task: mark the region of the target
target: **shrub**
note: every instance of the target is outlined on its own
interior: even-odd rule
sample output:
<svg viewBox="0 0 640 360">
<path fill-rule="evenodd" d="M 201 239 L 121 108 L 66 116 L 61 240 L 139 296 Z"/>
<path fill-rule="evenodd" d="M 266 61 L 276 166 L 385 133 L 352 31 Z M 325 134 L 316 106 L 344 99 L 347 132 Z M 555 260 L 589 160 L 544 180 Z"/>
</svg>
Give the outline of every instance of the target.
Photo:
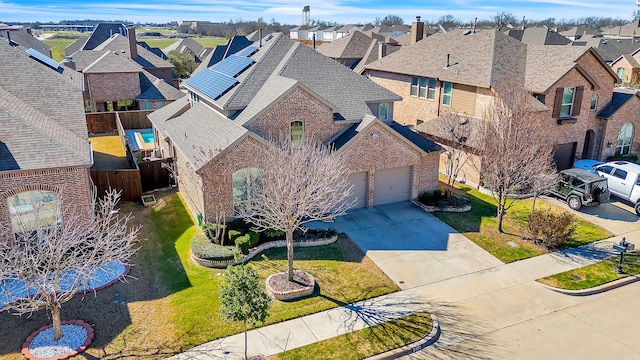
<svg viewBox="0 0 640 360">
<path fill-rule="evenodd" d="M 435 189 L 433 193 L 433 200 L 435 201 L 439 201 L 441 199 L 442 195 L 442 191 L 439 189 Z"/>
<path fill-rule="evenodd" d="M 251 231 L 250 230 L 247 234 L 249 237 L 249 245 L 250 247 L 254 247 L 259 243 L 259 239 L 260 237 L 258 233 Z"/>
<path fill-rule="evenodd" d="M 240 250 L 243 254 L 247 254 L 248 253 L 251 246 L 250 245 L 250 235 L 248 234 L 244 234 L 246 235 L 239 236 L 235 238 L 235 244 Z"/>
<path fill-rule="evenodd" d="M 220 246 L 212 242 L 206 237 L 202 235 L 198 235 L 193 237 L 191 241 L 191 252 L 197 257 L 202 259 L 211 260 L 227 260 L 234 259 L 233 247 Z"/>
<path fill-rule="evenodd" d="M 235 243 L 236 239 L 242 235 L 242 231 L 233 229 L 228 231 L 228 236 L 230 240 L 234 243 Z"/>
<path fill-rule="evenodd" d="M 249 231 L 251 227 L 251 225 L 246 222 L 242 219 L 235 219 L 228 222 L 227 223 L 227 229 L 232 229 L 242 232 L 240 233 L 245 233 Z"/>
<path fill-rule="evenodd" d="M 267 240 L 271 241 L 272 240 L 283 240 L 285 237 L 285 233 L 284 231 L 276 230 L 268 230 L 264 232 L 263 233 L 267 239 Z"/>
<path fill-rule="evenodd" d="M 424 204 L 428 204 L 431 202 L 432 194 L 429 192 L 426 191 L 419 195 L 419 201 Z"/>
<path fill-rule="evenodd" d="M 572 237 L 576 229 L 575 217 L 568 213 L 555 213 L 549 210 L 535 210 L 530 216 L 528 225 L 528 229 L 532 238 L 543 242 L 547 248 L 555 248 L 561 245 Z"/>
<path fill-rule="evenodd" d="M 638 161 L 638 157 L 635 153 L 631 155 L 616 155 L 610 156 L 606 158 L 606 161 L 626 161 L 635 163 Z"/>
</svg>

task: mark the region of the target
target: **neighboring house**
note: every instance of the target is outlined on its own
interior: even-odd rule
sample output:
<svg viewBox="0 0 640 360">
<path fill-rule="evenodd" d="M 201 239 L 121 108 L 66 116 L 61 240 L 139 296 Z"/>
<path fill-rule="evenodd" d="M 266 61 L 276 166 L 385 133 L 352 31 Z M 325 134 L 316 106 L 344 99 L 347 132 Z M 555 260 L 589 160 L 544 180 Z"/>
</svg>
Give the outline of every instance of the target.
<svg viewBox="0 0 640 360">
<path fill-rule="evenodd" d="M 178 88 L 178 79 L 173 70 L 173 65 L 144 46 L 138 45 L 134 28 L 126 28 L 123 24 L 115 23 L 99 23 L 88 37 L 79 39 L 64 49 L 67 56 L 74 57 L 76 52 L 81 51 L 97 51 L 108 50 L 124 54 L 145 70 L 162 79 Z"/>
<path fill-rule="evenodd" d="M 333 26 L 322 30 L 322 37 L 320 40 L 327 42 L 330 42 L 335 40 L 334 35 L 335 35 L 335 31 L 337 27 Z"/>
<path fill-rule="evenodd" d="M 333 39 L 336 40 L 341 38 L 345 36 L 351 31 L 352 31 L 355 26 L 353 25 L 343 25 L 345 26 L 337 27 L 334 32 Z"/>
<path fill-rule="evenodd" d="M 298 40 L 307 40 L 308 38 L 308 32 L 311 27 L 312 26 L 302 25 L 293 28 L 289 30 L 289 36 L 291 39 Z"/>
<path fill-rule="evenodd" d="M 593 47 L 605 61 L 609 64 L 624 54 L 631 54 L 640 48 L 640 38 L 633 38 L 615 39 L 596 37 L 586 39 L 585 41 L 575 41 L 570 45 L 575 46 Z"/>
<path fill-rule="evenodd" d="M 486 108 L 491 105 L 495 95 L 494 89 L 498 84 L 512 81 L 522 84 L 532 95 L 532 109 L 538 113 L 538 117 L 552 128 L 556 163 L 559 169 L 571 167 L 575 158 L 605 158 L 605 134 L 617 133 L 620 129 L 612 128 L 596 115 L 611 102 L 613 87 L 620 80 L 593 48 L 562 46 L 527 45 L 495 30 L 480 30 L 475 33 L 459 31 L 433 35 L 384 58 L 365 66 L 365 76 L 403 97 L 403 101 L 395 106 L 395 120 L 413 127 L 428 136 L 429 128 L 443 127 L 437 123 L 444 121 L 442 115 L 452 112 L 472 118 L 481 119 Z"/>
<path fill-rule="evenodd" d="M 199 72 L 216 64 L 225 58 L 232 54 L 234 54 L 243 49 L 245 49 L 253 45 L 255 41 L 250 41 L 246 36 L 234 36 L 225 44 L 218 45 L 204 57 L 202 61 L 192 74 L 192 76 Z M 255 42 L 258 47 L 261 46 L 262 41 L 270 39 L 273 35 L 268 33 L 267 35 L 259 39 Z"/>
<path fill-rule="evenodd" d="M 61 64 L 64 68 L 72 69 L 82 74 L 84 78 L 84 101 L 86 112 L 124 111 L 137 110 L 153 110 L 157 109 L 185 95 L 176 88 L 173 71 L 173 65 L 137 43 L 134 29 L 126 29 L 120 24 L 108 24 L 102 23 L 97 26 L 92 34 L 86 38 L 78 40 L 81 44 L 80 49 L 67 56 Z M 65 50 L 73 50 L 78 46 L 70 46 Z"/>
<path fill-rule="evenodd" d="M 617 38 L 640 37 L 640 19 L 636 19 L 631 22 L 627 24 L 620 26 L 614 27 L 602 32 L 603 36 Z"/>
<path fill-rule="evenodd" d="M 25 31 L 6 31 L 4 32 L 0 32 L 0 41 L 3 42 L 12 41 L 16 45 L 26 50 L 30 48 L 35 50 L 44 55 L 51 58 L 51 49 L 48 45 L 41 41 L 37 39 L 29 33 Z"/>
<path fill-rule="evenodd" d="M 637 59 L 640 55 L 638 50 L 632 54 L 624 54 L 620 56 L 611 63 L 611 68 L 615 71 L 617 75 L 622 81 L 622 85 L 639 85 L 640 82 L 638 76 L 640 73 L 640 64 Z"/>
<path fill-rule="evenodd" d="M 421 192 L 437 188 L 437 166 L 440 150 L 437 145 L 394 121 L 394 105 L 400 97 L 313 50 L 280 34 L 275 34 L 259 43 L 254 43 L 227 55 L 224 59 L 192 76 L 184 84 L 190 95 L 148 115 L 152 123 L 161 152 L 175 160 L 179 188 L 191 212 L 212 221 L 215 203 L 222 203 L 232 216 L 235 203 L 247 196 L 245 184 L 247 173 L 253 173 L 264 165 L 260 157 L 271 144 L 268 139 L 298 142 L 311 139 L 335 148 L 347 159 L 356 207 L 364 207 L 416 198 Z"/>
<path fill-rule="evenodd" d="M 591 26 L 583 25 L 579 25 L 568 30 L 560 32 L 560 35 L 567 37 L 569 40 L 573 41 L 580 40 L 584 37 L 591 35 L 596 35 L 601 34 L 599 30 Z"/>
<path fill-rule="evenodd" d="M 170 52 L 174 51 L 180 54 L 187 53 L 193 56 L 196 62 L 199 63 L 202 61 L 202 57 L 208 53 L 204 46 L 203 46 L 195 40 L 191 38 L 184 38 L 170 45 L 162 50 L 164 54 L 168 55 Z"/>
<path fill-rule="evenodd" d="M 129 58 L 126 53 L 112 51 L 108 49 L 101 50 L 82 50 L 75 53 L 73 57 L 68 57 L 61 65 L 66 68 L 70 68 L 81 74 L 84 81 L 84 104 L 87 112 L 123 111 L 140 110 L 153 110 L 158 109 L 170 102 L 185 96 L 182 92 L 144 69 L 140 65 Z"/>
<path fill-rule="evenodd" d="M 541 28 L 525 28 L 524 30 L 520 29 L 510 29 L 506 31 L 506 34 L 528 45 L 566 45 L 573 42 L 566 37 L 548 29 L 549 28 L 543 27 Z"/>
<path fill-rule="evenodd" d="M 358 66 L 363 66 L 363 58 L 366 64 L 371 61 L 370 57 L 374 60 L 378 59 L 380 55 L 384 56 L 387 54 L 395 52 L 400 47 L 391 46 L 387 46 L 382 37 L 378 35 L 373 34 L 369 36 L 360 31 L 354 31 L 346 36 L 329 43 L 324 44 L 318 47 L 317 51 L 326 56 L 333 59 L 347 67 L 353 70 Z M 385 48 L 384 53 L 378 54 L 378 42 L 381 42 Z"/>
<path fill-rule="evenodd" d="M 640 130 L 640 94 L 635 90 L 616 89 L 613 93 L 612 99 L 610 103 L 598 113 L 598 118 L 602 119 L 606 125 L 606 130 L 603 139 L 604 148 L 602 160 L 610 156 L 625 156 L 640 153 L 640 135 L 637 130 Z"/>
<path fill-rule="evenodd" d="M 92 159 L 85 118 L 82 106 L 82 90 L 70 83 L 52 66 L 43 64 L 28 56 L 22 49 L 12 46 L 6 41 L 0 41 L 0 92 L 0 198 L 0 222 L 16 231 L 23 230 L 18 224 L 41 227 L 56 224 L 61 212 L 67 209 L 74 213 L 90 213 L 90 201 L 93 186 L 89 175 Z"/>
</svg>

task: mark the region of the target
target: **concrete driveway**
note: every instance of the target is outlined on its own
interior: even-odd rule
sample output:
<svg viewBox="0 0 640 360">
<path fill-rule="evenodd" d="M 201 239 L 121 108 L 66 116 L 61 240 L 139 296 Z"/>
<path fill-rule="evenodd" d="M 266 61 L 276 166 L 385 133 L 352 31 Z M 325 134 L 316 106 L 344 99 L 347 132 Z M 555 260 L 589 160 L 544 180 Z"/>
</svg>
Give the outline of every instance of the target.
<svg viewBox="0 0 640 360">
<path fill-rule="evenodd" d="M 343 216 L 336 219 L 330 226 L 340 232 L 344 232 L 395 282 L 404 290 L 461 276 L 501 266 L 503 263 L 487 253 L 475 244 L 435 217 L 409 202 L 404 202 L 354 210 Z"/>
<path fill-rule="evenodd" d="M 568 211 L 572 212 L 577 216 L 602 227 L 606 229 L 615 235 L 621 235 L 640 230 L 640 217 L 636 215 L 633 206 L 626 202 L 614 196 L 613 195 L 608 203 L 590 207 L 583 207 L 578 211 L 571 210 L 564 201 L 549 197 L 544 197 L 544 200 L 562 207 Z"/>
</svg>

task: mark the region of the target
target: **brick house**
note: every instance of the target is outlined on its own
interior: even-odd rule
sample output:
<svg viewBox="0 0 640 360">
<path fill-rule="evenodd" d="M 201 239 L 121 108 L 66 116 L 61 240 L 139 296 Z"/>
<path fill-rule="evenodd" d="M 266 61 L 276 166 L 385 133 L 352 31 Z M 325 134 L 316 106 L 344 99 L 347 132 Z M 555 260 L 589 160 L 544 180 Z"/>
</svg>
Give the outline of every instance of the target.
<svg viewBox="0 0 640 360">
<path fill-rule="evenodd" d="M 30 226 L 40 226 L 53 225 L 63 210 L 68 208 L 74 212 L 88 212 L 92 188 L 89 169 L 92 164 L 92 157 L 82 103 L 82 89 L 69 81 L 55 69 L 32 58 L 19 48 L 3 40 L 0 44 L 0 56 L 3 60 L 0 65 L 0 124 L 0 220 L 6 226 L 12 226 L 15 231 L 24 230 L 19 224 Z"/>
<path fill-rule="evenodd" d="M 266 36 L 262 41 L 226 54 L 222 60 L 195 74 L 185 83 L 190 95 L 148 115 L 156 132 L 157 145 L 167 157 L 173 157 L 178 171 L 178 186 L 192 213 L 211 220 L 213 203 L 220 200 L 232 215 L 235 200 L 243 195 L 243 173 L 262 166 L 261 155 L 266 147 L 273 146 L 267 139 L 289 139 L 296 142 L 308 137 L 330 146 L 347 155 L 357 207 L 364 207 L 416 198 L 420 192 L 437 188 L 438 145 L 393 121 L 394 105 L 400 97 L 313 50 L 280 34 Z M 313 63 L 313 72 L 308 68 Z"/>
<path fill-rule="evenodd" d="M 532 111 L 537 111 L 539 119 L 553 128 L 556 164 L 559 169 L 571 167 L 575 158 L 603 159 L 607 157 L 605 133 L 617 133 L 621 131 L 597 115 L 612 102 L 613 87 L 620 80 L 594 49 L 581 47 L 561 46 L 527 45 L 503 33 L 493 30 L 457 31 L 432 35 L 366 66 L 364 74 L 377 83 L 403 97 L 403 101 L 395 106 L 395 120 L 406 125 L 415 126 L 415 130 L 432 139 L 441 142 L 442 138 L 437 129 L 442 128 L 442 115 L 452 112 L 474 119 L 481 119 L 485 110 L 493 101 L 495 94 L 494 87 L 501 82 L 512 81 L 523 84 L 532 96 Z M 479 180 L 479 174 L 475 174 L 475 179 Z"/>
<path fill-rule="evenodd" d="M 84 100 L 86 112 L 124 111 L 133 110 L 155 110 L 185 95 L 178 90 L 177 77 L 174 76 L 173 65 L 137 42 L 134 28 L 125 28 L 122 24 L 100 23 L 94 30 L 90 36 L 79 39 L 65 49 L 67 56 L 61 65 L 66 68 L 82 73 L 84 80 Z"/>
<path fill-rule="evenodd" d="M 621 55 L 610 64 L 611 67 L 616 73 L 621 80 L 623 85 L 630 85 L 632 84 L 637 85 L 640 79 L 638 77 L 640 73 L 640 63 L 637 61 L 640 57 L 640 48 L 631 54 L 625 54 Z"/>
</svg>

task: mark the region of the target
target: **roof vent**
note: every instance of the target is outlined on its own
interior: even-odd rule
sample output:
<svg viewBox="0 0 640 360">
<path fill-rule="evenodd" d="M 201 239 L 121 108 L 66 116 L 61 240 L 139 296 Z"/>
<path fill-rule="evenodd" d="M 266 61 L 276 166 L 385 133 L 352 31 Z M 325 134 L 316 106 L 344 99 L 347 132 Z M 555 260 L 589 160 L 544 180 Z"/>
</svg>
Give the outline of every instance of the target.
<svg viewBox="0 0 640 360">
<path fill-rule="evenodd" d="M 466 30 L 461 34 L 465 35 L 468 35 L 472 33 L 472 30 L 466 29 L 468 30 Z"/>
</svg>

